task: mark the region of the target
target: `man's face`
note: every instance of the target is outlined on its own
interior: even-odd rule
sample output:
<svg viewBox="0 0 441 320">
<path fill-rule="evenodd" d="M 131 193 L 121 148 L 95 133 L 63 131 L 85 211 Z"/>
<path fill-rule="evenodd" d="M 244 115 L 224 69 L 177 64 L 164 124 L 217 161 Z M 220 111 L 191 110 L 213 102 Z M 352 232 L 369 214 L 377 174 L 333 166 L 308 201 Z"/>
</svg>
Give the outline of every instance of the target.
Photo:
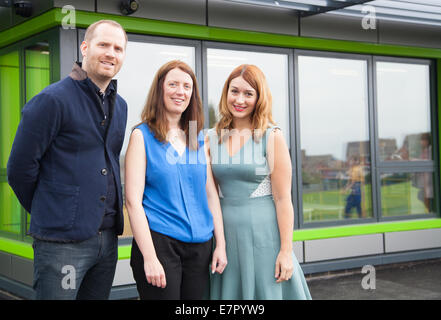
<svg viewBox="0 0 441 320">
<path fill-rule="evenodd" d="M 81 50 L 83 57 L 83 69 L 87 72 L 89 77 L 101 81 L 107 81 L 112 79 L 119 71 L 123 63 L 125 56 L 125 52 L 126 42 L 124 33 L 120 28 L 106 23 L 104 23 L 97 26 L 91 38 L 88 42 L 84 41 L 81 46 Z"/>
</svg>

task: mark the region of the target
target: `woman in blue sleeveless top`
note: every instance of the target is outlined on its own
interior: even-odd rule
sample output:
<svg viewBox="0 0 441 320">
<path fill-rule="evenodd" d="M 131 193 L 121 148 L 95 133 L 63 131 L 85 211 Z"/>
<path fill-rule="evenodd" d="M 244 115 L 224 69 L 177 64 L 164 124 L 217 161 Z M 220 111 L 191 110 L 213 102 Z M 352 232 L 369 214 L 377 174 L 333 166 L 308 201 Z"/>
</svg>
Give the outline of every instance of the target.
<svg viewBox="0 0 441 320">
<path fill-rule="evenodd" d="M 219 105 L 220 119 L 215 128 L 208 133 L 208 141 L 213 173 L 220 190 L 228 265 L 222 274 L 214 274 L 211 279 L 210 295 L 211 299 L 226 299 L 231 300 L 248 299 L 311 299 L 310 293 L 301 268 L 293 252 L 292 243 L 294 218 L 291 198 L 292 166 L 288 148 L 281 132 L 277 127 L 272 127 L 273 122 L 271 113 L 272 103 L 271 95 L 264 76 L 260 69 L 252 65 L 241 65 L 234 69 L 225 83 Z"/>
<path fill-rule="evenodd" d="M 141 299 L 201 299 L 206 297 L 209 281 L 209 264 L 212 263 L 212 272 L 222 273 L 227 263 L 222 219 L 219 200 L 212 175 L 210 164 L 206 162 L 206 149 L 202 133 L 203 119 L 202 105 L 194 73 L 188 65 L 180 61 L 171 61 L 160 68 L 154 78 L 141 116 L 142 122 L 132 132 L 125 160 L 125 183 L 126 205 L 134 238 L 132 244 L 131 265 L 139 294 Z M 213 233 L 216 241 L 216 249 L 211 254 Z"/>
</svg>

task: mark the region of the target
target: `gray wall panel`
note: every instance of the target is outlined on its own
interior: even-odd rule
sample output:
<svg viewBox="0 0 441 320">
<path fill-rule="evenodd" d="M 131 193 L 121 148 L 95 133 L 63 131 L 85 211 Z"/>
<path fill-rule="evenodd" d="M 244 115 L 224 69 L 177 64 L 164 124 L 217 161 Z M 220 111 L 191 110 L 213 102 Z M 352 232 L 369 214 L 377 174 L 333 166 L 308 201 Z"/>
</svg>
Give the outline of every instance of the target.
<svg viewBox="0 0 441 320">
<path fill-rule="evenodd" d="M 305 241 L 305 262 L 319 261 L 326 260 L 337 259 L 361 256 L 379 254 L 383 253 L 383 234 L 373 234 L 371 235 L 365 235 L 344 237 L 327 239 L 322 239 Z"/>
<path fill-rule="evenodd" d="M 135 282 L 130 264 L 130 259 L 126 259 L 122 260 L 118 260 L 116 268 L 115 275 L 113 283 L 113 286 L 118 286 L 130 284 L 134 284 Z"/>
<path fill-rule="evenodd" d="M 8 28 L 12 26 L 12 19 L 11 12 L 12 12 L 10 8 L 2 7 L 0 7 L 0 31 L 1 31 Z"/>
<path fill-rule="evenodd" d="M 385 234 L 385 249 L 387 253 L 392 252 L 406 251 L 423 249 L 436 248 L 441 248 L 441 229 L 428 229 L 426 230 L 418 230 L 399 232 L 391 232 Z"/>
<path fill-rule="evenodd" d="M 33 0 L 32 3 L 33 6 L 32 15 L 30 18 L 26 18 L 15 14 L 14 12 L 12 15 L 12 21 L 14 25 L 22 22 L 29 19 L 37 16 L 43 13 L 44 12 L 49 10 L 53 8 L 53 1 L 49 0 Z"/>
<path fill-rule="evenodd" d="M 6 253 L 0 252 L 0 274 L 1 276 L 10 277 L 12 276 L 12 269 L 11 271 L 12 260 L 11 255 Z"/>
<path fill-rule="evenodd" d="M 74 7 L 77 10 L 91 11 L 95 11 L 95 1 L 87 0 L 74 0 L 76 1 L 68 0 L 53 0 L 54 4 L 54 7 L 60 7 L 60 8 L 66 5 L 70 5 Z"/>
<path fill-rule="evenodd" d="M 33 282 L 33 260 L 31 260 L 23 258 L 16 256 L 12 256 L 12 274 L 11 278 L 14 280 L 21 282 L 28 285 L 32 286 Z"/>
<path fill-rule="evenodd" d="M 293 250 L 294 254 L 296 257 L 299 263 L 303 263 L 304 262 L 303 251 L 303 241 L 295 241 L 297 242 L 293 242 Z"/>
<path fill-rule="evenodd" d="M 78 35 L 77 50 L 78 61 L 82 62 L 82 56 L 80 48 L 82 42 L 83 42 L 85 35 L 86 29 L 78 29 Z"/>
<path fill-rule="evenodd" d="M 319 14 L 319 15 L 301 18 L 300 25 L 300 36 L 346 40 L 369 42 L 377 42 L 377 29 L 363 29 L 361 18 L 336 15 L 332 14 Z"/>
<path fill-rule="evenodd" d="M 129 16 L 133 17 L 137 17 L 170 21 L 206 25 L 205 12 L 205 0 L 188 0 L 184 1 L 180 0 L 139 0 L 139 9 L 134 13 Z M 105 13 L 117 14 L 121 15 L 120 8 L 119 10 L 121 0 L 97 0 L 97 11 Z"/>
<path fill-rule="evenodd" d="M 246 4 L 241 4 L 219 0 L 210 0 L 208 6 L 208 25 L 216 27 L 232 28 L 245 30 L 292 35 L 298 36 L 298 19 L 296 14 L 292 11 L 271 8 Z"/>
<path fill-rule="evenodd" d="M 441 28 L 438 26 L 421 25 L 388 21 L 380 21 L 379 38 L 380 43 L 389 44 L 413 46 L 417 46 L 437 48 L 441 48 Z"/>
<path fill-rule="evenodd" d="M 67 76 L 71 72 L 74 61 L 77 61 L 78 57 L 78 44 L 77 37 L 78 29 L 69 29 L 63 30 L 65 29 L 60 28 L 60 80 Z"/>
</svg>

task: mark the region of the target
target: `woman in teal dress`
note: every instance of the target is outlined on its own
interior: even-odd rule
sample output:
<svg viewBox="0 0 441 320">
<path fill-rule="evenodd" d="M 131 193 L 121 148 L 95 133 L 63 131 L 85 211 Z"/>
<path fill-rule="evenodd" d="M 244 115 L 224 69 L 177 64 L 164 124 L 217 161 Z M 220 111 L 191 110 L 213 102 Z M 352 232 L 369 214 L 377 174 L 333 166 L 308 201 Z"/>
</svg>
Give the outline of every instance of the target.
<svg viewBox="0 0 441 320">
<path fill-rule="evenodd" d="M 291 198 L 292 169 L 289 151 L 282 133 L 278 127 L 274 127 L 271 111 L 272 98 L 264 76 L 260 69 L 252 65 L 242 65 L 233 70 L 224 86 L 219 106 L 220 120 L 207 136 L 208 154 L 221 199 L 228 264 L 222 274 L 211 274 L 210 299 L 242 300 L 287 299 L 312 299 L 301 268 L 292 250 L 292 240 L 294 216 Z"/>
</svg>

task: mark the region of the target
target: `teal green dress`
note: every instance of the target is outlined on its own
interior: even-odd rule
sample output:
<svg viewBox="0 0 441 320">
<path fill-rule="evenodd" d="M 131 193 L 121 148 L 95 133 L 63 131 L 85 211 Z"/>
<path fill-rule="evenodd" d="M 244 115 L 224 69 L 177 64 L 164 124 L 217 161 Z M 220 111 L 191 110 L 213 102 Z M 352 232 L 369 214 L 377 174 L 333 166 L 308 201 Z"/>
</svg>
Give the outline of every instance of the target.
<svg viewBox="0 0 441 320">
<path fill-rule="evenodd" d="M 302 270 L 294 254 L 292 256 L 294 268 L 292 279 L 276 284 L 275 271 L 276 259 L 280 249 L 280 237 L 275 206 L 271 191 L 271 184 L 266 157 L 266 140 L 271 129 L 268 129 L 262 139 L 256 143 L 251 137 L 238 152 L 231 157 L 228 152 L 226 143 L 219 144 L 216 132 L 212 128 L 209 132 L 210 149 L 213 174 L 219 186 L 221 206 L 222 210 L 228 263 L 222 275 L 217 273 L 211 275 L 210 288 L 210 299 L 217 300 L 275 300 L 312 299 Z"/>
</svg>

